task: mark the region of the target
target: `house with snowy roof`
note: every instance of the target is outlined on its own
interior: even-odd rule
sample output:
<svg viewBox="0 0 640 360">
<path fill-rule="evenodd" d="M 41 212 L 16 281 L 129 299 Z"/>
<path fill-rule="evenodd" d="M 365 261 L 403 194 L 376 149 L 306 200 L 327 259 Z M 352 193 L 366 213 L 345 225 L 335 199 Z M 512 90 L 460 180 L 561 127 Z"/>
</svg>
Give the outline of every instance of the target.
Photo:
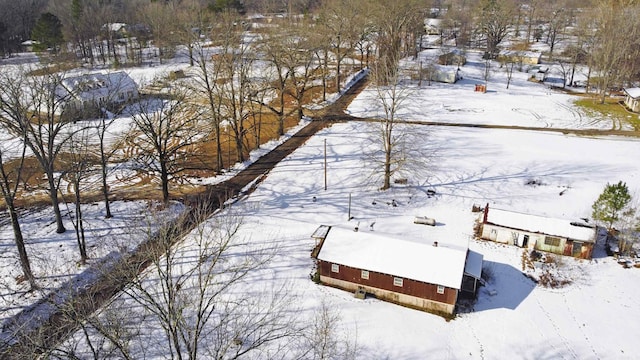
<svg viewBox="0 0 640 360">
<path fill-rule="evenodd" d="M 137 99 L 139 96 L 137 86 L 133 79 L 124 71 L 109 73 L 93 73 L 77 76 L 65 78 L 56 86 L 55 93 L 56 97 L 65 104 L 63 106 L 64 110 L 74 109 L 76 110 L 122 104 Z"/>
<path fill-rule="evenodd" d="M 320 226 L 313 236 L 318 242 L 313 254 L 317 261 L 317 275 L 320 283 L 352 292 L 372 295 L 379 299 L 409 307 L 446 316 L 454 315 L 458 297 L 475 296 L 481 278 L 483 255 L 465 248 L 443 245 L 436 242 L 432 244 L 395 238 L 372 231 L 356 231 L 335 226 Z"/>
<path fill-rule="evenodd" d="M 635 87 L 637 88 L 624 88 L 625 98 L 624 103 L 631 111 L 636 112 L 640 112 L 640 88 Z"/>
<path fill-rule="evenodd" d="M 597 231 L 596 226 L 586 223 L 522 213 L 492 208 L 487 204 L 482 212 L 477 230 L 478 238 L 518 246 L 524 248 L 531 249 L 584 259 L 591 259 Z"/>
</svg>

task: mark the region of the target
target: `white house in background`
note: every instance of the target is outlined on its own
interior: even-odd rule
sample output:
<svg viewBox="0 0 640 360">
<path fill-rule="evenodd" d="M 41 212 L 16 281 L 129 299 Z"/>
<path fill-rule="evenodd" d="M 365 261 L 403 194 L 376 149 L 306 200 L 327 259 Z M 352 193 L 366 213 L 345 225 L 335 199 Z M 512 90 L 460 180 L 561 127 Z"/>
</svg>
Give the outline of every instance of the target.
<svg viewBox="0 0 640 360">
<path fill-rule="evenodd" d="M 636 112 L 640 112 L 640 88 L 635 87 L 637 88 L 624 88 L 625 98 L 624 102 L 625 104 L 631 111 Z"/>
<path fill-rule="evenodd" d="M 433 244 L 395 238 L 372 231 L 355 231 L 334 226 L 322 225 L 311 235 L 318 242 L 312 254 L 317 261 L 317 279 L 320 283 L 353 292 L 357 295 L 371 294 L 380 299 L 425 311 L 447 316 L 454 314 L 457 301 L 460 296 L 474 297 L 481 278 L 483 256 L 465 247 L 455 247 L 434 242 Z"/>
<path fill-rule="evenodd" d="M 22 46 L 24 51 L 27 52 L 31 52 L 34 50 L 34 46 L 38 45 L 39 43 L 38 41 L 32 40 L 27 40 L 23 42 L 22 41 L 21 46 Z"/>
<path fill-rule="evenodd" d="M 499 57 L 511 58 L 514 62 L 519 63 L 525 65 L 536 65 L 540 64 L 541 58 L 541 52 L 527 51 L 504 50 L 499 53 Z"/>
<path fill-rule="evenodd" d="M 482 239 L 519 246 L 520 247 L 580 258 L 591 259 L 596 237 L 597 227 L 583 222 L 573 222 L 569 220 L 546 217 L 492 208 L 487 203 L 478 222 L 477 235 Z"/>
<path fill-rule="evenodd" d="M 121 71 L 110 73 L 92 73 L 63 79 L 57 87 L 55 91 L 56 97 L 64 102 L 64 109 L 81 109 L 93 107 L 98 107 L 121 104 L 137 99 L 139 95 L 136 83 L 126 72 Z"/>
<path fill-rule="evenodd" d="M 425 33 L 428 35 L 440 35 L 440 34 L 442 30 L 442 19 L 432 18 L 425 18 L 424 23 Z"/>
</svg>

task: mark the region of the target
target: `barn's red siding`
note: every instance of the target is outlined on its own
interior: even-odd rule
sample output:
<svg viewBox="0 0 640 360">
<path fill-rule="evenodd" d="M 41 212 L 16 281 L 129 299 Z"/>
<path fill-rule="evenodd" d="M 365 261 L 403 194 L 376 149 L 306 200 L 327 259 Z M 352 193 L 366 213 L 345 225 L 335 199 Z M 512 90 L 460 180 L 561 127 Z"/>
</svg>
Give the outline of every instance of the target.
<svg viewBox="0 0 640 360">
<path fill-rule="evenodd" d="M 318 263 L 318 270 L 320 275 L 353 283 L 385 290 L 440 302 L 455 305 L 457 298 L 457 290 L 444 286 L 444 294 L 437 294 L 437 284 L 432 284 L 405 278 L 403 278 L 403 287 L 394 286 L 394 277 L 398 276 L 369 271 L 369 279 L 361 279 L 361 270 L 363 270 L 339 264 L 339 273 L 331 271 L 331 263 L 320 260 Z"/>
</svg>

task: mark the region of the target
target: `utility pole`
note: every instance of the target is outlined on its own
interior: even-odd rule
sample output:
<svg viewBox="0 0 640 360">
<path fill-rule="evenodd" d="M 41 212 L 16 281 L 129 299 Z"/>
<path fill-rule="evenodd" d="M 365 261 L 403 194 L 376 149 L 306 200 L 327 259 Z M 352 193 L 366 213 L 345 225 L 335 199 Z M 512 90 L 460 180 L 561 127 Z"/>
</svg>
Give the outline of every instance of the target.
<svg viewBox="0 0 640 360">
<path fill-rule="evenodd" d="M 326 192 L 327 188 L 327 146 L 326 139 L 324 139 L 324 189 Z"/>
</svg>

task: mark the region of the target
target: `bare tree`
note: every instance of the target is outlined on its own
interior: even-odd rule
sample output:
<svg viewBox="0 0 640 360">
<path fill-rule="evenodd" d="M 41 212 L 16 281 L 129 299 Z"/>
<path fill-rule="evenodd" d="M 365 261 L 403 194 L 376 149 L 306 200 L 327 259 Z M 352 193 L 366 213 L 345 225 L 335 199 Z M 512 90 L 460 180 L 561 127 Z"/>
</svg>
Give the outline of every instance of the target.
<svg viewBox="0 0 640 360">
<path fill-rule="evenodd" d="M 451 8 L 444 14 L 444 24 L 448 30 L 448 31 L 454 39 L 456 47 L 469 47 L 471 43 L 473 28 L 473 1 L 463 1 L 461 2 L 456 2 L 451 4 Z"/>
<path fill-rule="evenodd" d="M 270 63 L 271 67 L 270 76 L 274 79 L 270 82 L 271 86 L 262 93 L 264 93 L 268 90 L 273 91 L 276 98 L 275 101 L 261 101 L 260 103 L 272 111 L 277 117 L 277 136 L 284 135 L 284 122 L 287 115 L 285 107 L 285 99 L 287 88 L 287 81 L 289 77 L 289 69 L 283 55 L 290 47 L 289 41 L 291 41 L 293 36 L 291 29 L 283 25 L 277 28 L 268 28 L 265 32 L 265 38 L 261 41 L 259 50 L 266 61 Z"/>
<path fill-rule="evenodd" d="M 245 279 L 262 267 L 271 259 L 277 249 L 249 249 L 238 233 L 242 218 L 233 212 L 218 215 L 207 222 L 203 222 L 205 213 L 195 209 L 190 220 L 198 224 L 182 245 L 175 246 L 174 231 L 162 231 L 156 237 L 154 250 L 162 255 L 147 272 L 137 277 L 125 291 L 129 298 L 139 305 L 144 315 L 141 320 L 152 326 L 159 326 L 163 332 L 166 346 L 161 349 L 147 348 L 147 352 L 159 353 L 178 359 L 237 359 L 254 354 L 272 343 L 299 336 L 300 327 L 295 325 L 295 319 L 287 312 L 293 310 L 285 289 L 275 289 L 268 293 L 261 289 L 238 292 L 247 286 Z M 283 357 L 284 348 L 270 353 L 272 358 Z M 145 346 L 142 339 L 138 339 L 138 346 Z"/>
<path fill-rule="evenodd" d="M 383 171 L 383 183 L 380 189 L 385 190 L 391 188 L 391 178 L 395 172 L 399 170 L 406 159 L 398 151 L 401 147 L 403 135 L 396 130 L 397 120 L 396 115 L 400 108 L 403 102 L 408 97 L 408 91 L 407 87 L 400 84 L 401 74 L 397 67 L 389 68 L 390 65 L 397 64 L 397 60 L 393 61 L 377 61 L 372 68 L 373 79 L 376 85 L 377 96 L 383 111 L 384 116 L 380 122 L 380 139 L 382 143 L 383 156 L 384 160 L 382 161 Z"/>
<path fill-rule="evenodd" d="M 317 76 L 316 71 L 319 65 L 316 50 L 321 46 L 311 32 L 312 31 L 308 24 L 304 22 L 300 22 L 291 26 L 292 33 L 293 37 L 285 40 L 284 52 L 281 56 L 288 71 L 289 77 L 289 85 L 286 92 L 295 100 L 298 119 L 302 119 L 304 115 L 303 108 L 305 101 L 305 96 L 311 87 L 312 80 Z"/>
<path fill-rule="evenodd" d="M 356 28 L 360 23 L 356 20 L 359 16 L 362 7 L 360 2 L 353 0 L 342 1 L 334 0 L 324 2 L 321 8 L 318 22 L 327 30 L 326 35 L 328 35 L 329 49 L 333 53 L 336 70 L 336 92 L 341 91 L 342 65 L 346 57 L 351 50 L 348 46 L 354 43 L 356 37 L 361 30 Z"/>
<path fill-rule="evenodd" d="M 254 44 L 245 38 L 243 29 L 239 24 L 239 18 L 226 13 L 219 17 L 219 25 L 215 31 L 216 35 L 214 42 L 221 44 L 218 48 L 219 52 L 213 61 L 215 70 L 219 77 L 214 86 L 215 96 L 221 100 L 219 109 L 221 118 L 226 119 L 227 127 L 231 132 L 235 147 L 237 162 L 245 161 L 246 146 L 244 141 L 247 133 L 247 120 L 250 116 L 253 108 L 251 104 L 253 91 L 252 84 L 252 67 L 256 56 L 253 50 Z"/>
<path fill-rule="evenodd" d="M 384 62 L 384 66 L 385 70 L 377 75 L 389 74 L 391 82 L 396 78 L 395 73 L 397 69 L 400 59 L 408 54 L 407 48 L 413 50 L 417 40 L 413 38 L 413 32 L 416 26 L 416 22 L 421 22 L 425 20 L 421 15 L 422 6 L 417 2 L 413 1 L 388 2 L 384 1 L 374 1 L 375 11 L 374 9 L 373 21 L 377 30 L 377 39 L 378 56 L 377 63 Z M 379 78 L 378 81 L 382 81 L 385 79 Z"/>
<path fill-rule="evenodd" d="M 19 260 L 24 278 L 29 282 L 31 289 L 36 289 L 37 285 L 31 269 L 29 257 L 26 248 L 19 220 L 19 216 L 15 201 L 18 193 L 21 176 L 24 165 L 26 147 L 23 142 L 19 157 L 10 164 L 2 157 L 6 150 L 0 146 L 0 188 L 9 216 L 14 235 L 15 242 L 18 252 Z"/>
<path fill-rule="evenodd" d="M 91 135 L 88 128 L 86 128 L 74 133 L 68 144 L 65 155 L 66 168 L 63 170 L 64 176 L 69 182 L 74 199 L 74 210 L 71 220 L 76 234 L 76 238 L 80 255 L 80 264 L 85 264 L 88 257 L 84 227 L 84 223 L 82 207 L 82 194 L 86 179 L 91 175 L 92 165 L 97 161 L 92 161 L 91 156 L 89 140 Z"/>
<path fill-rule="evenodd" d="M 514 68 L 517 63 L 519 63 L 519 59 L 523 56 L 518 53 L 514 54 L 510 53 L 508 54 L 502 55 L 497 58 L 500 63 L 501 67 L 505 68 L 507 78 L 507 82 L 506 89 L 509 89 L 510 84 L 512 77 Z"/>
<path fill-rule="evenodd" d="M 554 51 L 559 42 L 564 41 L 566 29 L 570 22 L 571 18 L 571 14 L 565 1 L 558 1 L 554 2 L 544 9 L 543 15 L 547 20 L 547 32 L 546 42 L 549 46 L 549 51 L 548 56 L 549 60 L 553 59 Z"/>
<path fill-rule="evenodd" d="M 513 17 L 515 10 L 513 3 L 508 0 L 482 0 L 479 5 L 480 7 L 480 13 L 478 21 L 478 32 L 483 36 L 486 43 L 486 48 L 485 57 L 491 59 L 495 59 L 499 52 L 498 46 L 507 35 L 513 22 Z"/>
<path fill-rule="evenodd" d="M 593 45 L 590 54 L 590 66 L 597 76 L 596 80 L 599 90 L 600 103 L 604 103 L 611 86 L 620 86 L 629 76 L 627 71 L 629 68 L 624 66 L 629 56 L 634 54 L 634 48 L 640 33 L 640 23 L 636 20 L 640 10 L 640 5 L 626 2 L 612 2 L 603 0 L 594 9 L 592 15 L 596 28 Z"/>
<path fill-rule="evenodd" d="M 58 91 L 62 87 L 63 74 L 46 73 L 42 76 L 27 76 L 24 69 L 20 72 L 11 74 L 7 72 L 0 75 L 0 125 L 6 129 L 9 133 L 24 141 L 42 168 L 47 178 L 49 195 L 56 219 L 56 232 L 62 233 L 66 230 L 63 223 L 59 205 L 58 193 L 59 177 L 56 167 L 56 161 L 61 150 L 69 138 L 69 134 L 65 133 L 67 126 L 73 119 L 59 115 L 67 102 L 78 90 L 67 92 Z"/>
<path fill-rule="evenodd" d="M 305 350 L 300 358 L 318 360 L 341 359 L 358 359 L 357 328 L 355 334 L 346 333 L 340 329 L 342 322 L 340 314 L 336 311 L 331 309 L 329 305 L 323 301 L 319 309 L 317 309 L 312 324 L 309 328 L 308 333 L 305 337 L 308 344 L 302 348 Z"/>
<path fill-rule="evenodd" d="M 187 101 L 192 95 L 185 87 L 176 87 L 171 90 L 166 98 L 159 98 L 142 100 L 132 106 L 135 111 L 133 120 L 139 133 L 132 141 L 140 148 L 143 162 L 150 170 L 159 174 L 162 190 L 162 197 L 165 204 L 169 201 L 169 182 L 171 178 L 184 171 L 189 156 L 189 152 L 196 143 L 202 140 L 202 120 L 200 107 L 195 106 Z"/>
</svg>

